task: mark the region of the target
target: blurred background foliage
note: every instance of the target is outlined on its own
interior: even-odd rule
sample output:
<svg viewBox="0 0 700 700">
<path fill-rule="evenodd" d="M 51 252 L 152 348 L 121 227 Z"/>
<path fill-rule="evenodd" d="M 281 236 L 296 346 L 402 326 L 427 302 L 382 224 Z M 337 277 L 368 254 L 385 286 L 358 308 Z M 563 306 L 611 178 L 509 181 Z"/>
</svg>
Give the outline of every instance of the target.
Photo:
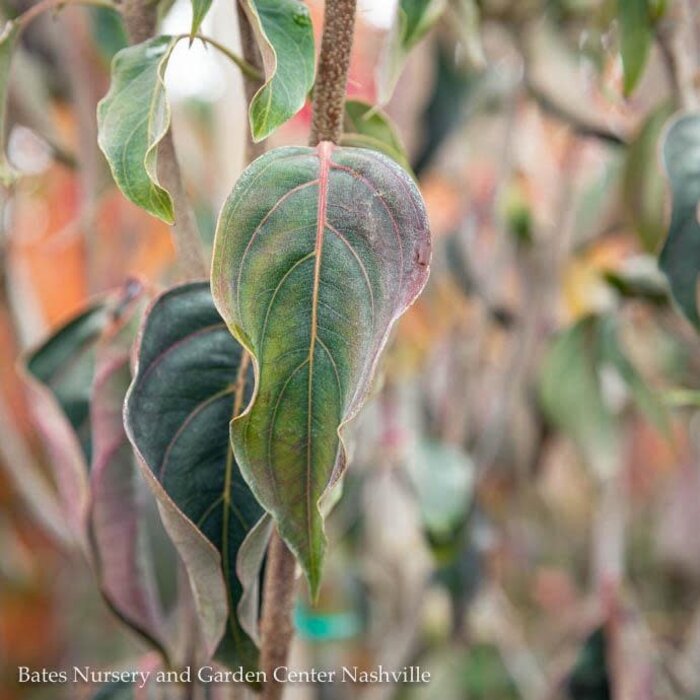
<svg viewBox="0 0 700 700">
<path fill-rule="evenodd" d="M 695 330 L 674 308 L 656 260 L 669 228 L 670 196 L 658 153 L 665 125 L 677 108 L 693 106 L 679 72 L 696 69 L 700 59 L 700 6 L 692 1 L 536 0 L 449 0 L 433 27 L 405 27 L 403 69 L 387 75 L 386 49 L 396 5 L 388 0 L 361 1 L 349 89 L 348 145 L 377 145 L 411 166 L 426 200 L 436 246 L 429 287 L 399 324 L 371 401 L 353 425 L 352 465 L 329 523 L 332 546 L 319 604 L 313 608 L 301 593 L 294 610 L 297 633 L 291 666 L 324 668 L 420 665 L 434 676 L 428 686 L 290 686 L 287 697 L 424 700 L 669 699 L 700 698 L 700 348 Z M 172 282 L 174 255 L 166 226 L 128 203 L 114 187 L 96 144 L 95 105 L 109 87 L 109 60 L 126 42 L 119 20 L 107 11 L 68 7 L 33 24 L 23 36 L 9 88 L 8 159 L 25 176 L 3 195 L 0 254 L 0 699 L 89 697 L 95 689 L 16 685 L 17 665 L 131 667 L 143 663 L 144 646 L 111 617 L 85 561 L 65 543 L 64 524 L 52 512 L 53 492 L 46 448 L 37 434 L 27 391 L 16 370 L 17 358 L 86 308 L 90 299 L 137 277 L 153 290 Z M 246 117 L 243 86 L 235 69 L 199 44 L 179 44 L 167 74 L 179 154 L 203 235 L 210 244 L 219 207 L 243 167 Z M 235 3 L 215 0 L 205 31 L 235 48 Z M 309 106 L 270 138 L 273 145 L 307 142 Z M 166 31 L 188 32 L 191 11 L 186 0 L 177 0 L 162 11 Z M 2 0 L 0 10 L 9 19 L 28 5 Z M 308 0 L 316 29 L 321 27 L 322 1 Z M 366 106 L 380 102 L 394 127 Z"/>
</svg>

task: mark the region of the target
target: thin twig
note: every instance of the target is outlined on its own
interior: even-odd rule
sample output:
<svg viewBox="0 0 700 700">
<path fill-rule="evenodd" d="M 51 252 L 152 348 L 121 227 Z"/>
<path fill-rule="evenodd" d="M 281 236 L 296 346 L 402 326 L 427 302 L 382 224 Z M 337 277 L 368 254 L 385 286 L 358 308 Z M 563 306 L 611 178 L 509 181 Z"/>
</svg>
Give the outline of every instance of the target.
<svg viewBox="0 0 700 700">
<path fill-rule="evenodd" d="M 353 38 L 356 9 L 356 0 L 327 0 L 325 8 L 323 33 L 318 65 L 316 86 L 314 90 L 313 119 L 310 144 L 315 146 L 321 141 L 338 142 L 342 133 L 344 105 Z"/>
<path fill-rule="evenodd" d="M 260 69 L 253 65 L 243 57 L 242 58 L 222 44 L 207 35 L 197 34 L 193 37 L 201 41 L 214 47 L 232 61 L 241 71 L 247 80 L 259 82 L 262 78 L 262 73 Z M 188 33 L 187 35 L 182 35 L 183 38 L 192 38 Z"/>
</svg>

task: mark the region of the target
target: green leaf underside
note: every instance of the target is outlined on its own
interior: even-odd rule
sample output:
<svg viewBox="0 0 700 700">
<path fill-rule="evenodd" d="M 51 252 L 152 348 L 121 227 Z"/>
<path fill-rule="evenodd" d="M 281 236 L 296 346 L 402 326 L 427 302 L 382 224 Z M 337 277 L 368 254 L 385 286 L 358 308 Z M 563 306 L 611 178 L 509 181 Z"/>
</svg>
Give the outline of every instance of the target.
<svg viewBox="0 0 700 700">
<path fill-rule="evenodd" d="M 633 92 L 643 73 L 651 45 L 653 34 L 648 0 L 618 0 L 618 17 L 620 25 L 620 46 L 623 68 L 623 87 L 625 95 L 629 95 Z"/>
<path fill-rule="evenodd" d="M 157 172 L 158 162 L 158 147 L 168 130 L 170 123 L 170 108 L 167 101 L 163 79 L 167 63 L 178 38 L 169 36 L 160 36 L 117 52 L 113 60 L 110 90 L 98 105 L 98 143 L 108 162 L 117 186 L 127 198 L 153 215 L 168 223 L 174 223 L 173 203 L 170 194 L 160 185 Z"/>
<path fill-rule="evenodd" d="M 193 38 L 198 32 L 204 19 L 208 12 L 212 4 L 212 0 L 191 0 L 192 8 L 192 21 L 190 34 Z"/>
<path fill-rule="evenodd" d="M 107 303 L 98 303 L 80 314 L 61 329 L 27 357 L 26 365 L 29 373 L 52 392 L 78 438 L 88 466 L 92 455 L 90 416 L 90 398 L 92 382 L 95 370 L 95 345 L 106 328 L 110 317 L 109 309 Z"/>
<path fill-rule="evenodd" d="M 3 140 L 0 150 L 0 184 L 7 186 L 13 183 L 17 175 L 7 158 L 4 142 L 5 135 L 7 130 L 7 103 L 12 57 L 20 35 L 21 29 L 17 22 L 9 21 L 5 25 L 0 38 L 0 136 Z"/>
<path fill-rule="evenodd" d="M 384 51 L 379 69 L 378 80 L 379 102 L 383 105 L 389 100 L 399 78 L 408 54 L 436 23 L 447 6 L 446 0 L 400 0 L 395 23 L 391 31 Z"/>
<path fill-rule="evenodd" d="M 149 312 L 142 331 L 137 372 L 127 398 L 125 418 L 130 439 L 148 467 L 173 501 L 220 553 L 229 599 L 229 611 L 234 611 L 243 592 L 236 574 L 237 552 L 247 534 L 264 514 L 240 475 L 230 447 L 229 426 L 236 405 L 243 406 L 250 398 L 253 385 L 252 366 L 244 361 L 244 350 L 231 336 L 214 306 L 208 283 L 193 283 L 174 288 L 160 297 Z M 253 643 L 240 627 L 235 614 L 230 613 L 227 630 L 217 653 L 219 660 L 230 665 L 242 664 L 253 668 L 257 662 L 257 652 Z"/>
<path fill-rule="evenodd" d="M 372 149 L 381 152 L 397 161 L 403 168 L 410 172 L 410 165 L 403 144 L 389 118 L 385 113 L 368 103 L 358 100 L 347 100 L 345 104 L 344 123 L 344 129 L 341 139 L 341 145 L 346 146 Z"/>
<path fill-rule="evenodd" d="M 231 434 L 237 460 L 256 497 L 275 518 L 280 533 L 302 564 L 314 595 L 319 584 L 325 541 L 318 501 L 343 470 L 344 452 L 340 437 L 344 425 L 357 413 L 365 397 L 376 363 L 394 321 L 414 301 L 427 280 L 431 241 L 422 199 L 412 180 L 394 161 L 366 149 L 337 148 L 323 141 L 317 148 L 280 148 L 263 155 L 245 171 L 222 210 L 215 238 L 212 287 L 215 303 L 233 333 L 251 353 L 256 367 L 256 394 L 244 413 L 232 423 Z"/>
<path fill-rule="evenodd" d="M 313 29 L 308 8 L 299 0 L 245 0 L 243 6 L 256 36 L 264 65 L 266 81 L 251 101 L 249 114 L 252 137 L 257 142 L 263 140 L 294 115 L 302 108 L 313 85 L 315 72 L 315 57 Z"/>
<path fill-rule="evenodd" d="M 686 114 L 675 120 L 667 131 L 663 147 L 663 157 L 672 195 L 672 205 L 671 220 L 667 238 L 660 255 L 659 266 L 669 280 L 672 296 L 685 316 L 696 328 L 700 328 L 700 317 L 697 304 L 698 276 L 700 269 L 700 225 L 698 221 L 698 206 L 700 202 L 700 114 Z"/>
</svg>

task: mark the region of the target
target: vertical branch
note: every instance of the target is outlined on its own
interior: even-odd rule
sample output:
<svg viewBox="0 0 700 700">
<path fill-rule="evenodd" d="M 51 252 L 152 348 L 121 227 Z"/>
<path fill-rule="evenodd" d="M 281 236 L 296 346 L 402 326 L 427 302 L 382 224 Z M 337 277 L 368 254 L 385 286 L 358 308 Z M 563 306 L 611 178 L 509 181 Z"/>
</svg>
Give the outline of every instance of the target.
<svg viewBox="0 0 700 700">
<path fill-rule="evenodd" d="M 315 146 L 321 141 L 339 142 L 342 131 L 344 104 L 353 38 L 356 9 L 356 0 L 326 0 L 323 35 L 318 65 L 316 86 L 314 90 L 313 117 L 310 143 Z"/>
<path fill-rule="evenodd" d="M 355 23 L 356 0 L 326 0 L 323 32 L 314 93 L 313 118 L 310 145 L 316 145 L 321 141 L 338 142 L 341 137 L 345 96 Z M 269 546 L 263 593 L 263 606 L 261 624 L 261 667 L 267 676 L 260 700 L 279 700 L 282 695 L 283 686 L 272 678 L 274 669 L 285 664 L 293 634 L 291 615 L 294 591 L 294 578 L 295 562 L 294 557 L 278 534 L 274 532 Z"/>
<path fill-rule="evenodd" d="M 293 604 L 294 590 L 295 558 L 275 529 L 269 545 L 263 593 L 263 608 L 261 622 L 261 667 L 266 679 L 261 696 L 261 700 L 278 700 L 282 697 L 283 685 L 274 679 L 274 670 L 286 664 L 293 633 L 293 626 L 290 612 Z"/>
<path fill-rule="evenodd" d="M 176 250 L 180 279 L 189 280 L 207 277 L 208 271 L 201 242 L 192 209 L 188 199 L 174 145 L 171 128 L 163 139 L 159 148 L 158 175 L 163 185 L 172 195 L 174 206 L 175 222 L 172 228 L 174 245 Z M 157 19 L 157 4 L 151 0 L 125 0 L 123 7 L 123 17 L 130 43 L 141 43 L 155 34 Z"/>
</svg>

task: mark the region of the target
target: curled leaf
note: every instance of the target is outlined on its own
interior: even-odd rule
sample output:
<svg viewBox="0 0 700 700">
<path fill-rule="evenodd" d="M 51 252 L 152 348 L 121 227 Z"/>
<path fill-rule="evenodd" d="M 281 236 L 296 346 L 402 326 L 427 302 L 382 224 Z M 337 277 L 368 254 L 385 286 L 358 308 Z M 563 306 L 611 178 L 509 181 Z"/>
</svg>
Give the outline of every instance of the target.
<svg viewBox="0 0 700 700">
<path fill-rule="evenodd" d="M 313 85 L 315 69 L 315 59 L 313 29 L 308 8 L 299 0 L 243 0 L 242 5 L 255 34 L 264 64 L 265 82 L 252 99 L 249 109 L 249 115 L 252 138 L 257 142 L 263 140 L 302 108 Z"/>
<path fill-rule="evenodd" d="M 341 438 L 344 427 L 360 409 L 370 385 L 374 370 L 393 323 L 417 297 L 427 280 L 431 243 L 424 206 L 414 182 L 395 162 L 373 151 L 339 147 L 323 141 L 317 148 L 280 148 L 263 155 L 246 170 L 223 207 L 216 233 L 212 278 L 213 297 L 232 334 L 251 352 L 256 368 L 255 394 L 244 413 L 231 423 L 234 451 L 243 474 L 260 503 L 274 516 L 281 535 L 301 562 L 314 595 L 318 589 L 325 543 L 319 500 L 344 469 L 345 451 Z"/>
<path fill-rule="evenodd" d="M 261 519 L 263 512 L 240 475 L 229 441 L 229 423 L 250 397 L 253 388 L 252 367 L 243 349 L 231 336 L 216 309 L 207 283 L 194 283 L 171 289 L 156 300 L 144 323 L 137 358 L 137 370 L 126 401 L 125 420 L 130 439 L 147 467 L 149 479 L 157 484 L 155 492 L 166 512 L 166 526 L 176 518 L 180 532 L 194 531 L 186 543 L 175 540 L 182 553 L 195 589 L 204 589 L 223 574 L 225 589 L 223 605 L 229 612 L 223 639 L 219 645 L 217 656 L 223 663 L 253 667 L 257 664 L 257 648 L 238 622 L 236 611 L 244 591 L 236 572 L 238 553 L 249 532 Z M 262 562 L 253 546 L 254 569 L 258 572 Z M 245 580 L 256 586 L 256 575 Z"/>
<path fill-rule="evenodd" d="M 178 37 L 160 36 L 142 43 L 124 48 L 115 55 L 112 64 L 110 89 L 98 106 L 98 143 L 106 158 L 117 186 L 127 198 L 153 215 L 168 223 L 174 223 L 174 214 L 172 196 L 161 186 L 158 177 L 158 147 L 170 127 L 170 108 L 165 95 L 164 73 Z"/>
</svg>

